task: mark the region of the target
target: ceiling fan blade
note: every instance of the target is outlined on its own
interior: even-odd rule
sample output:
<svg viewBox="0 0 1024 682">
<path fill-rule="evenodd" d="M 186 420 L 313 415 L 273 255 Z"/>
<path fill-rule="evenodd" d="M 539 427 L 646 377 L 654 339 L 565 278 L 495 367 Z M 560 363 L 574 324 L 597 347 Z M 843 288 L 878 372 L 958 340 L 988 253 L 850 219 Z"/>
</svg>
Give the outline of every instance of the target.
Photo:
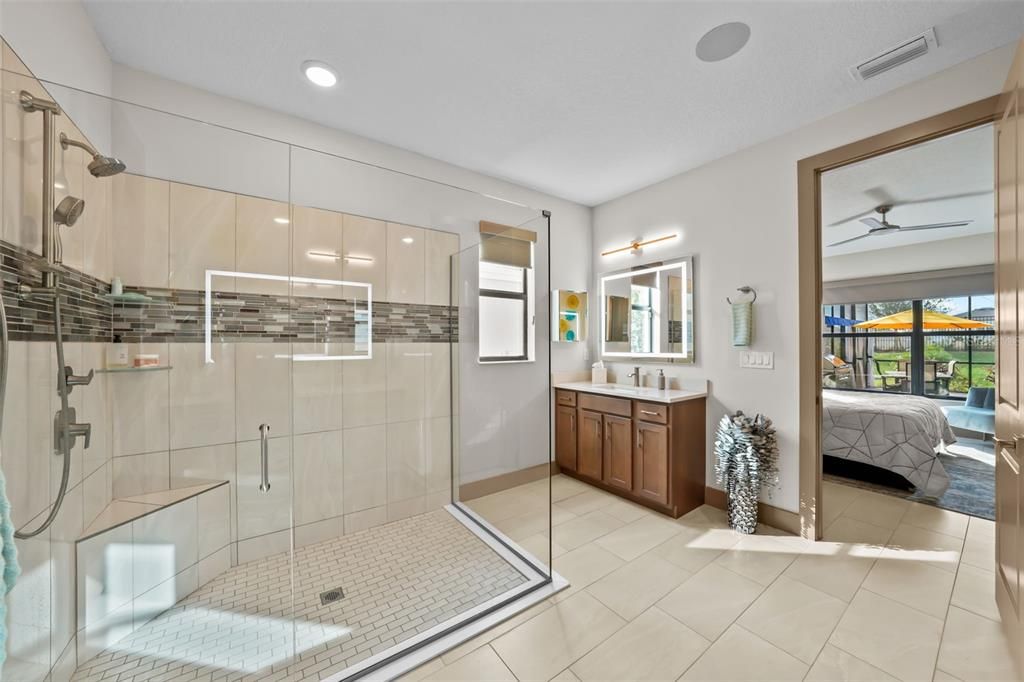
<svg viewBox="0 0 1024 682">
<path fill-rule="evenodd" d="M 964 226 L 970 224 L 971 220 L 962 221 L 939 223 L 908 226 L 900 226 L 899 231 L 909 231 L 935 229 Z"/>
<path fill-rule="evenodd" d="M 861 235 L 848 239 L 826 245 L 828 249 L 829 248 L 846 244 L 871 236 L 871 233 L 866 233 Z"/>
<path fill-rule="evenodd" d="M 863 218 L 858 221 L 868 226 L 869 228 L 874 229 L 884 228 L 888 227 L 872 216 L 871 218 Z"/>
</svg>

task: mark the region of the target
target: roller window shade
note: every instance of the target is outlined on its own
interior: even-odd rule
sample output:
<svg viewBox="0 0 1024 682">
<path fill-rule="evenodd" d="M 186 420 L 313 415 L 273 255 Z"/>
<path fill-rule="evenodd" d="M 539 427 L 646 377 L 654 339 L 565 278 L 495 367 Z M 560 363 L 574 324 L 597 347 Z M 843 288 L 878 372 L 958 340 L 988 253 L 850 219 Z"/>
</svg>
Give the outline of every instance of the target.
<svg viewBox="0 0 1024 682">
<path fill-rule="evenodd" d="M 533 243 L 536 239 L 536 233 L 518 228 L 482 221 L 480 225 L 481 239 L 481 261 L 523 268 L 532 268 Z"/>
</svg>

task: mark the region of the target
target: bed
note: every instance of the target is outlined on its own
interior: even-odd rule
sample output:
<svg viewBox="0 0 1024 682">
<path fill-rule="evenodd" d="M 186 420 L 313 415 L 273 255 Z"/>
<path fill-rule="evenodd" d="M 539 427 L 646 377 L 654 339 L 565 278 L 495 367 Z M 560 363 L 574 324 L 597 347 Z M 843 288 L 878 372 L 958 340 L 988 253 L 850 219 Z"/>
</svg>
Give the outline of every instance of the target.
<svg viewBox="0 0 1024 682">
<path fill-rule="evenodd" d="M 927 495 L 939 497 L 949 485 L 949 478 L 935 451 L 942 443 L 953 444 L 956 439 L 942 409 L 932 400 L 916 396 L 829 390 L 823 391 L 822 422 L 823 455 L 870 465 L 899 475 Z"/>
</svg>

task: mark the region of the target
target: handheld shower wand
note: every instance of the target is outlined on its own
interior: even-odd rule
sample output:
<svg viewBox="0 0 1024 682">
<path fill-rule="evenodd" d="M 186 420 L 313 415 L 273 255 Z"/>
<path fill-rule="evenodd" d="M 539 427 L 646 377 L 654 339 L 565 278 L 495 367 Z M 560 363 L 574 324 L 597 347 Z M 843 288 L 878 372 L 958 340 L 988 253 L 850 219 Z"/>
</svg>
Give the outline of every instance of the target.
<svg viewBox="0 0 1024 682">
<path fill-rule="evenodd" d="M 16 530 L 14 536 L 22 540 L 35 537 L 50 527 L 60 511 L 68 488 L 72 449 L 79 437 L 83 437 L 85 448 L 90 447 L 91 425 L 87 423 L 78 423 L 75 409 L 69 405 L 69 395 L 75 386 L 87 386 L 93 378 L 93 371 L 84 376 L 76 376 L 72 367 L 65 364 L 63 337 L 60 280 L 62 257 L 60 236 L 57 226 L 72 227 L 84 212 L 85 202 L 78 197 L 66 196 L 54 207 L 53 117 L 61 114 L 61 108 L 54 102 L 39 98 L 26 91 L 20 93 L 21 106 L 27 112 L 43 112 L 43 175 L 42 198 L 43 262 L 40 267 L 43 279 L 43 288 L 31 294 L 52 297 L 57 365 L 57 391 L 61 406 L 54 416 L 53 426 L 54 450 L 63 457 L 61 481 L 55 499 L 42 523 L 32 531 Z M 83 149 L 93 156 L 87 170 L 96 178 L 107 177 L 125 171 L 125 164 L 116 158 L 103 156 L 87 143 L 69 139 L 63 132 L 60 137 L 61 148 L 67 150 L 70 145 Z M 0 300 L 0 404 L 0 429 L 5 399 L 8 352 L 8 335 L 2 300 Z"/>
</svg>

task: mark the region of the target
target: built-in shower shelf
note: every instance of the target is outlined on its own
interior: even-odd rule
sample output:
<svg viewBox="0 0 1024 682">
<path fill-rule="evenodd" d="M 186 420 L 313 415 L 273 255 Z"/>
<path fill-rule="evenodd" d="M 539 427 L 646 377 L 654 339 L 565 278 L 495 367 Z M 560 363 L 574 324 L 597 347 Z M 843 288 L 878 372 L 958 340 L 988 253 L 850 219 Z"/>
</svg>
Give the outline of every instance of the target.
<svg viewBox="0 0 1024 682">
<path fill-rule="evenodd" d="M 148 296 L 136 293 L 127 293 L 123 294 L 106 294 L 102 297 L 109 302 L 123 304 L 146 304 L 151 303 L 155 300 Z"/>
<path fill-rule="evenodd" d="M 168 364 L 163 366 L 124 367 L 104 368 L 93 370 L 97 373 L 118 373 L 141 372 L 166 371 L 174 368 Z"/>
</svg>

